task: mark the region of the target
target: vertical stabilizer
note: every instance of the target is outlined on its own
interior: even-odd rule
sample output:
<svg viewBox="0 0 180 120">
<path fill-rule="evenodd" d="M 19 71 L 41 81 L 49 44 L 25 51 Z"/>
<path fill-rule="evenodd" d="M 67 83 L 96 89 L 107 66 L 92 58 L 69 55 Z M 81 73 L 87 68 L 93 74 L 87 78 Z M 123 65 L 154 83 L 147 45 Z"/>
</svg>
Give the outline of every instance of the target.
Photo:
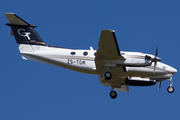
<svg viewBox="0 0 180 120">
<path fill-rule="evenodd" d="M 36 32 L 34 29 L 36 27 L 35 25 L 31 25 L 13 13 L 5 13 L 5 14 L 8 19 L 10 23 L 5 24 L 11 27 L 11 35 L 14 35 L 15 38 L 18 45 L 19 45 L 19 49 L 21 53 L 24 52 L 32 52 L 33 50 L 32 45 L 36 45 L 45 46 L 46 44 L 44 42 Z"/>
</svg>

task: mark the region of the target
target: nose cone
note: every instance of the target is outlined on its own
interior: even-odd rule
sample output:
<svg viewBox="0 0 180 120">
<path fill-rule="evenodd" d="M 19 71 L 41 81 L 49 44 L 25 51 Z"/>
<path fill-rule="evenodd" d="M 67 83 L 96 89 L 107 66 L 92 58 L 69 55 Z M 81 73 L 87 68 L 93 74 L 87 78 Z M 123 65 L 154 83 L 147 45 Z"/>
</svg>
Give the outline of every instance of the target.
<svg viewBox="0 0 180 120">
<path fill-rule="evenodd" d="M 175 68 L 171 67 L 170 67 L 169 71 L 171 72 L 169 73 L 176 74 L 177 72 L 177 70 Z"/>
</svg>

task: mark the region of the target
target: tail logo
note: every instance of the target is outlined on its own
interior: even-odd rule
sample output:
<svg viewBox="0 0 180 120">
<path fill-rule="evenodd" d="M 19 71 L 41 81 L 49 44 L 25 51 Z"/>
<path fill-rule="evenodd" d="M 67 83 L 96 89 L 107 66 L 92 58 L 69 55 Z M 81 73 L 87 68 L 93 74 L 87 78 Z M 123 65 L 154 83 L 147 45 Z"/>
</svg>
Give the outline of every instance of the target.
<svg viewBox="0 0 180 120">
<path fill-rule="evenodd" d="M 25 29 L 18 29 L 17 31 L 19 35 L 23 37 L 27 37 L 28 40 L 31 40 L 29 35 L 31 35 L 31 33 L 29 32 L 25 32 Z"/>
</svg>

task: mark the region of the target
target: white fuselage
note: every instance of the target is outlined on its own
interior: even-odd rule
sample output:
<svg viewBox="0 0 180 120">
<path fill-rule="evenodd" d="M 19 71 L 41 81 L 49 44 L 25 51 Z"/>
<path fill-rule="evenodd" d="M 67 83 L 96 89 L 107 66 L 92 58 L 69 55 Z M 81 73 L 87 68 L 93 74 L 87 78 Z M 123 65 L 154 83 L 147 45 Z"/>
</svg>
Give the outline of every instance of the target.
<svg viewBox="0 0 180 120">
<path fill-rule="evenodd" d="M 92 50 L 80 50 L 70 49 L 55 47 L 45 46 L 31 45 L 31 48 L 27 48 L 30 47 L 20 43 L 19 48 L 23 57 L 23 59 L 30 60 L 43 63 L 59 66 L 79 72 L 90 74 L 94 74 L 98 75 L 97 71 L 96 73 L 96 69 L 95 60 L 96 50 L 90 49 Z M 177 70 L 170 66 L 160 62 L 157 62 L 157 65 L 154 73 L 154 63 L 150 63 L 150 62 L 143 59 L 144 56 L 147 55 L 139 52 L 124 52 L 122 51 L 121 53 L 124 58 L 126 58 L 126 60 L 110 60 L 110 63 L 114 63 L 120 65 L 127 64 L 123 66 L 127 67 L 126 68 L 126 72 L 122 73 L 118 73 L 125 77 L 129 76 L 138 77 L 149 77 L 150 79 L 161 80 L 169 79 L 171 76 L 171 74 L 176 74 Z M 21 51 L 21 47 L 23 49 L 31 49 L 30 52 L 25 52 Z M 141 66 L 141 63 L 146 64 L 148 64 L 144 66 Z M 148 54 L 149 56 L 154 57 L 153 55 Z M 133 63 L 134 63 L 134 65 L 130 65 Z M 130 64 L 128 65 L 128 63 L 132 63 Z"/>
</svg>

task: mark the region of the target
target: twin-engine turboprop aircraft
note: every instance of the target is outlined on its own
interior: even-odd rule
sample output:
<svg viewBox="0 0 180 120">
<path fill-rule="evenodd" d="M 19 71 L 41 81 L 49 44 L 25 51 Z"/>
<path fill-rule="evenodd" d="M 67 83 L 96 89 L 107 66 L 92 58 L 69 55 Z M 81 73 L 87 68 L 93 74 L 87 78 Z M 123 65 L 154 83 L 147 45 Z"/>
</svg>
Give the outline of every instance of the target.
<svg viewBox="0 0 180 120">
<path fill-rule="evenodd" d="M 31 25 L 13 13 L 4 13 L 8 19 L 10 23 L 5 24 L 11 27 L 11 35 L 15 36 L 16 41 L 23 59 L 28 60 L 59 66 L 79 72 L 90 74 L 98 75 L 100 76 L 99 80 L 101 84 L 107 87 L 111 86 L 112 89 L 109 96 L 113 99 L 117 97 L 117 93 L 114 90 L 125 92 L 129 92 L 129 86 L 148 86 L 155 85 L 158 81 L 158 90 L 161 86 L 161 82 L 169 78 L 170 85 L 167 89 L 169 93 L 174 93 L 174 88 L 172 85 L 172 75 L 176 74 L 177 70 L 170 66 L 160 62 L 162 60 L 157 56 L 158 50 L 157 48 L 155 55 L 148 54 L 144 54 L 139 52 L 128 52 L 120 51 L 115 35 L 115 31 L 111 30 L 102 30 L 98 45 L 99 49 L 97 51 L 90 47 L 90 50 L 78 50 L 65 48 L 46 45 L 42 39 L 37 34 L 34 29 L 37 26 Z"/>
</svg>

